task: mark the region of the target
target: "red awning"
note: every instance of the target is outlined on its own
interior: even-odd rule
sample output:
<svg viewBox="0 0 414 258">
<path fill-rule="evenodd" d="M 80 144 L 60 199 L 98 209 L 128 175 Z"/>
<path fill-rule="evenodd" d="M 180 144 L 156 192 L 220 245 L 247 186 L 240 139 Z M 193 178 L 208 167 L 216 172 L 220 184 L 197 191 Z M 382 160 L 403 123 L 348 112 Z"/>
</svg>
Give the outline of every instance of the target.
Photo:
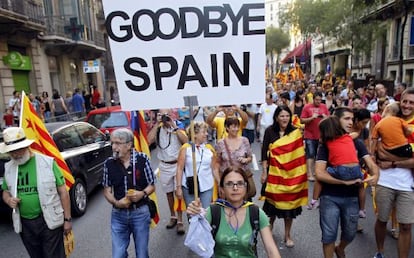
<svg viewBox="0 0 414 258">
<path fill-rule="evenodd" d="M 300 62 L 301 59 L 306 58 L 310 55 L 309 54 L 311 47 L 311 39 L 308 39 L 306 43 L 303 43 L 299 45 L 296 47 L 285 56 L 281 62 L 284 63 L 293 63 L 294 61 L 294 57 L 296 57 L 297 62 Z"/>
</svg>

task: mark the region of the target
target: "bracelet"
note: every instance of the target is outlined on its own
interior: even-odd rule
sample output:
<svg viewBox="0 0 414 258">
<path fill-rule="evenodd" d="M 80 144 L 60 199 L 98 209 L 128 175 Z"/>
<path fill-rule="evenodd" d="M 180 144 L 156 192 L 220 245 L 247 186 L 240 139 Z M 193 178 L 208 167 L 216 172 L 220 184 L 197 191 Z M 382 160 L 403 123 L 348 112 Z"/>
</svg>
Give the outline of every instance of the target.
<svg viewBox="0 0 414 258">
<path fill-rule="evenodd" d="M 72 222 L 72 218 L 70 217 L 68 218 L 64 218 L 64 221 L 67 222 Z"/>
</svg>

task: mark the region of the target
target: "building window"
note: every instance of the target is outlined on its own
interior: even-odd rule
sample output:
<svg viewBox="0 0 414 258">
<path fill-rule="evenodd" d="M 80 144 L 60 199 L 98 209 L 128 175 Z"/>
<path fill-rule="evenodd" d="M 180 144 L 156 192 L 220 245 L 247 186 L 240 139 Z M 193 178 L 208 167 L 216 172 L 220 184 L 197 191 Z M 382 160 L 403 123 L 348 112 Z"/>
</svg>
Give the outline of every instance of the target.
<svg viewBox="0 0 414 258">
<path fill-rule="evenodd" d="M 399 18 L 395 20 L 395 26 L 394 41 L 392 45 L 392 58 L 394 59 L 398 58 L 399 54 L 400 46 L 399 41 L 400 43 L 401 31 L 401 22 L 402 24 L 401 18 Z"/>
</svg>

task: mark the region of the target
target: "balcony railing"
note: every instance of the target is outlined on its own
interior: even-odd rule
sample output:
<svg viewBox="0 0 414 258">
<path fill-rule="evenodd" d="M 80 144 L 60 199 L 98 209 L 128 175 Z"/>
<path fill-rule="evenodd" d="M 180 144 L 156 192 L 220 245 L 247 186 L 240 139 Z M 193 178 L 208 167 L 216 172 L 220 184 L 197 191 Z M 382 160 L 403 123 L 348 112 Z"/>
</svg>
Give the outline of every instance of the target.
<svg viewBox="0 0 414 258">
<path fill-rule="evenodd" d="M 50 16 L 45 18 L 47 29 L 46 34 L 50 36 L 59 36 L 65 38 L 72 39 L 72 33 L 65 31 L 65 27 L 70 25 L 69 18 L 64 16 Z M 79 41 L 92 44 L 100 47 L 105 48 L 104 37 L 104 33 L 94 30 L 87 26 L 83 26 L 83 28 L 79 34 Z"/>
<path fill-rule="evenodd" d="M 4 9 L 8 11 L 13 12 L 17 14 L 22 15 L 27 17 L 29 21 L 42 25 L 44 25 L 44 9 L 42 4 L 34 2 L 35 1 L 25 0 L 0 0 L 0 9 Z"/>
</svg>

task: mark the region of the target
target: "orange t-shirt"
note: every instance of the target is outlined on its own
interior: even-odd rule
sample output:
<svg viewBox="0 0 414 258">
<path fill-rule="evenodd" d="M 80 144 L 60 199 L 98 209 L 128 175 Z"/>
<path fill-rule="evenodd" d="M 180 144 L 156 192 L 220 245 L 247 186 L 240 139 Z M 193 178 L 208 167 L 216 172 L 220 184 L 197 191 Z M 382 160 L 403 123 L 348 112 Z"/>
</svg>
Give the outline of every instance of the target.
<svg viewBox="0 0 414 258">
<path fill-rule="evenodd" d="M 328 163 L 332 166 L 336 166 L 353 163 L 359 163 L 358 158 L 355 146 L 352 138 L 349 134 L 345 134 L 337 138 L 327 142 L 326 145 L 329 151 Z"/>
<path fill-rule="evenodd" d="M 404 133 L 404 128 L 408 127 L 408 123 L 401 118 L 394 116 L 389 116 L 391 117 L 382 118 L 375 126 L 372 133 L 372 138 L 375 139 L 381 138 L 381 142 L 385 149 L 391 149 L 402 146 L 408 144 L 408 140 Z"/>
</svg>

